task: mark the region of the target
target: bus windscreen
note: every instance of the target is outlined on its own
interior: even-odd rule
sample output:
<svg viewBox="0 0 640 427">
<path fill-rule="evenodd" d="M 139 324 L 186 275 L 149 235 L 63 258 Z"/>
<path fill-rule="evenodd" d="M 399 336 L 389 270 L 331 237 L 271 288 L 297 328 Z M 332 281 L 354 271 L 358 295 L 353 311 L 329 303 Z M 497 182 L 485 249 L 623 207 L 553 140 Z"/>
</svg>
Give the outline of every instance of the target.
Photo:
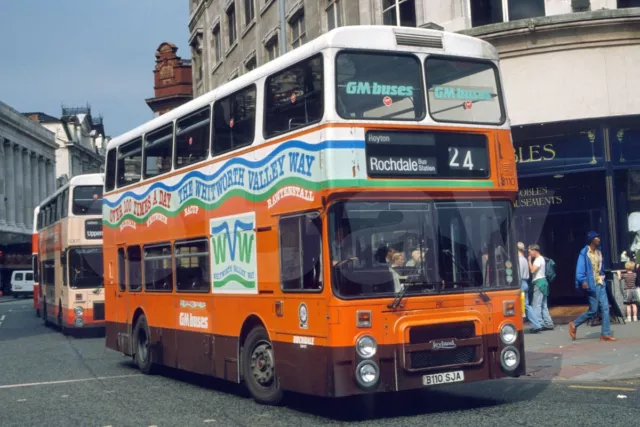
<svg viewBox="0 0 640 427">
<path fill-rule="evenodd" d="M 100 215 L 102 212 L 102 204 L 103 186 L 80 186 L 73 189 L 73 215 Z"/>
<path fill-rule="evenodd" d="M 517 262 L 512 234 L 512 208 L 508 202 L 452 201 L 425 202 L 380 202 L 348 201 L 336 203 L 330 211 L 332 273 L 334 290 L 339 296 L 348 298 L 384 296 L 399 292 L 403 286 L 408 286 L 410 296 L 415 290 L 422 294 L 452 292 L 476 292 L 488 289 L 513 288 L 520 284 L 515 274 Z"/>
<path fill-rule="evenodd" d="M 74 288 L 84 288 L 103 287 L 104 280 L 103 277 L 103 253 L 102 248 L 73 248 L 69 250 L 68 260 L 69 268 L 70 286 Z"/>
</svg>

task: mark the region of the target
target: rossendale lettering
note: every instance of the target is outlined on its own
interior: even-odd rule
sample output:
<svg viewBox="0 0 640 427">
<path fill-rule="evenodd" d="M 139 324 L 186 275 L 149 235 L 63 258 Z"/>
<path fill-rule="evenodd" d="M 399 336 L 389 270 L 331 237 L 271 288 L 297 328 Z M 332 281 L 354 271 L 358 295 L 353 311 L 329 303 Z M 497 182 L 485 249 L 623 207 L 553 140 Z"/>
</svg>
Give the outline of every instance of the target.
<svg viewBox="0 0 640 427">
<path fill-rule="evenodd" d="M 413 95 L 413 87 L 405 85 L 386 85 L 375 82 L 371 83 L 367 82 L 352 81 L 347 83 L 346 90 L 347 94 L 354 95 L 378 95 L 393 96 L 395 95 L 409 97 Z"/>
</svg>

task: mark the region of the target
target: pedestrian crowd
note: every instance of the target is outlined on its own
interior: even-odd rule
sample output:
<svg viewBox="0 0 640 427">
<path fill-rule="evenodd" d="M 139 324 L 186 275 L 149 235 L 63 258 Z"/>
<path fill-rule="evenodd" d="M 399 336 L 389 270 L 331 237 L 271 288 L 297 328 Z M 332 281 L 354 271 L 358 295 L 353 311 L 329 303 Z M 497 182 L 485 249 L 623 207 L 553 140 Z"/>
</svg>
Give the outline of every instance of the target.
<svg viewBox="0 0 640 427">
<path fill-rule="evenodd" d="M 605 277 L 603 257 L 600 247 L 600 235 L 596 232 L 592 231 L 587 233 L 586 244 L 578 255 L 575 271 L 575 288 L 583 293 L 588 303 L 588 309 L 581 315 L 569 324 L 569 333 L 572 339 L 576 339 L 578 327 L 591 320 L 601 318 L 601 329 L 600 340 L 605 341 L 616 341 L 612 334 L 610 322 L 610 310 Z M 555 262 L 551 259 L 542 255 L 540 247 L 535 243 L 526 247 L 523 242 L 517 244 L 519 255 L 519 270 L 521 281 L 521 289 L 524 294 L 526 319 L 531 325 L 530 333 L 539 333 L 543 331 L 554 329 L 554 323 L 549 312 L 547 301 L 551 284 L 555 278 Z M 618 279 L 624 283 L 624 302 L 626 306 L 626 322 L 637 322 L 637 306 L 640 302 L 640 290 L 637 286 L 638 272 L 640 265 L 626 258 L 624 266 L 626 270 L 617 272 Z"/>
</svg>

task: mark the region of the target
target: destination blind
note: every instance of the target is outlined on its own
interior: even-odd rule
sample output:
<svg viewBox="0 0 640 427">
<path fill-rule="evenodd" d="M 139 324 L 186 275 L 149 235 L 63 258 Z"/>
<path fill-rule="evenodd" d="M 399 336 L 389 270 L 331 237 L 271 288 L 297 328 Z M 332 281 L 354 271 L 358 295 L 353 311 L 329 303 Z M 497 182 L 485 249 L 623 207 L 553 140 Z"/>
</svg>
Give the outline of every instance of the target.
<svg viewBox="0 0 640 427">
<path fill-rule="evenodd" d="M 367 167 L 368 176 L 378 178 L 454 178 L 477 179 L 488 178 L 489 174 L 488 143 L 486 135 L 464 133 L 425 131 L 369 131 L 365 134 Z"/>
</svg>

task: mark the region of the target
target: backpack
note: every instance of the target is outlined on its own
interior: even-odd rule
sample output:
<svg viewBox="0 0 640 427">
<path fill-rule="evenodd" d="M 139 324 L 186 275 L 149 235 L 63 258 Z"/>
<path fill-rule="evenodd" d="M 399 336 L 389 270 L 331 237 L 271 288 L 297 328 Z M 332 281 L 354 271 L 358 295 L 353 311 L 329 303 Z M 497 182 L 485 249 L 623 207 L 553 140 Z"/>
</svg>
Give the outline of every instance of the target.
<svg viewBox="0 0 640 427">
<path fill-rule="evenodd" d="M 556 276 L 556 264 L 552 259 L 544 257 L 545 263 L 545 276 L 548 282 L 550 283 L 555 280 Z"/>
</svg>

